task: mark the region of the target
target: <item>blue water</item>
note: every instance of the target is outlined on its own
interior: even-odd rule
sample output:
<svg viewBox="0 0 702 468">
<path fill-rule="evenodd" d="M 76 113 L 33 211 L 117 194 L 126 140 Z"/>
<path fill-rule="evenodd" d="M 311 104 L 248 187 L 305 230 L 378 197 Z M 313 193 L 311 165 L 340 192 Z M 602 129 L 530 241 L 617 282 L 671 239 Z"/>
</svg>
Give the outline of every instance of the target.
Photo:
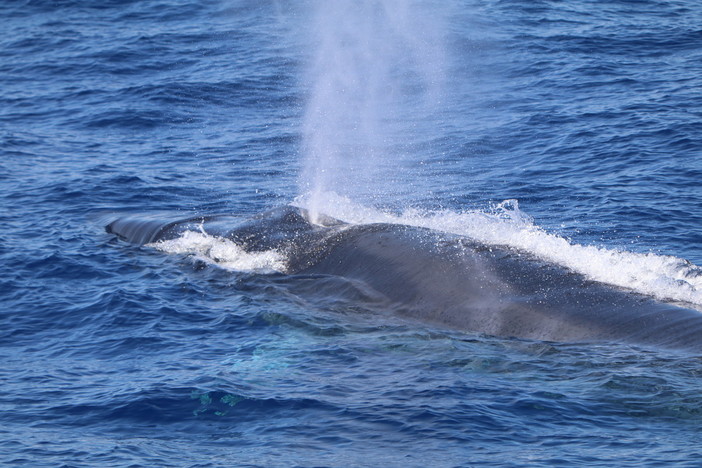
<svg viewBox="0 0 702 468">
<path fill-rule="evenodd" d="M 344 297 L 311 300 L 280 287 L 268 275 L 203 266 L 187 257 L 122 243 L 105 232 L 104 225 L 121 214 L 229 212 L 247 216 L 295 201 L 302 193 L 300 175 L 309 160 L 304 131 L 315 89 L 309 69 L 319 45 L 312 27 L 318 4 L 244 0 L 83 1 L 15 0 L 0 5 L 0 193 L 0 463 L 15 466 L 701 466 L 702 409 L 700 356 L 615 343 L 599 345 L 527 342 L 448 331 L 379 316 Z M 437 3 L 388 1 L 386 6 L 428 18 L 436 10 L 443 79 L 436 101 L 414 113 L 412 90 L 400 90 L 377 121 L 397 121 L 379 134 L 391 158 L 373 152 L 374 179 L 360 178 L 363 190 L 346 191 L 362 205 L 397 213 L 410 208 L 425 213 L 494 212 L 496 204 L 512 198 L 539 229 L 579 246 L 671 257 L 702 266 L 702 7 L 694 0 L 545 1 L 471 0 L 448 8 Z M 407 35 L 429 41 L 433 35 L 414 30 Z M 351 180 L 337 191 L 358 186 Z"/>
</svg>

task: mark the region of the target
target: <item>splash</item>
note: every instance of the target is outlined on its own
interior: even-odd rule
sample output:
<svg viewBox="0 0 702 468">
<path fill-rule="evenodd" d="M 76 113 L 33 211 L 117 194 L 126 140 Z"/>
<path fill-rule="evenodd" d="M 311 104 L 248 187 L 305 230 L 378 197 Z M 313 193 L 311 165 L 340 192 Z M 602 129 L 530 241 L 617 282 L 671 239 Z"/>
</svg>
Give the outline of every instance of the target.
<svg viewBox="0 0 702 468">
<path fill-rule="evenodd" d="M 678 257 L 648 253 L 638 253 L 573 243 L 536 225 L 530 216 L 519 208 L 518 200 L 507 200 L 486 211 L 474 210 L 456 211 L 446 210 L 436 211 L 406 210 L 398 215 L 359 204 L 346 197 L 327 192 L 322 198 L 324 202 L 320 207 L 328 216 L 353 224 L 387 223 L 409 225 L 467 237 L 488 245 L 507 246 L 549 262 L 563 266 L 592 280 L 628 289 L 664 300 L 680 301 L 702 306 L 702 268 Z M 306 207 L 307 199 L 301 196 L 296 202 L 297 206 Z"/>
<path fill-rule="evenodd" d="M 233 242 L 227 239 L 210 235 L 204 232 L 186 231 L 179 237 L 174 239 L 161 241 L 146 245 L 171 254 L 180 254 L 191 255 L 194 259 L 223 268 L 236 271 L 263 273 L 285 272 L 286 268 L 285 256 L 274 250 L 258 252 L 247 252 Z"/>
<path fill-rule="evenodd" d="M 303 149 L 305 160 L 300 179 L 300 193 L 308 195 L 310 211 L 313 219 L 319 214 L 325 192 L 332 191 L 364 203 L 387 199 L 406 189 L 416 175 L 418 155 L 412 144 L 422 137 L 420 127 L 430 128 L 432 117 L 440 106 L 443 88 L 444 50 L 441 39 L 446 8 L 435 2 L 430 6 L 413 0 L 341 0 L 317 2 L 311 33 L 315 51 L 303 83 L 311 85 L 303 125 Z"/>
</svg>

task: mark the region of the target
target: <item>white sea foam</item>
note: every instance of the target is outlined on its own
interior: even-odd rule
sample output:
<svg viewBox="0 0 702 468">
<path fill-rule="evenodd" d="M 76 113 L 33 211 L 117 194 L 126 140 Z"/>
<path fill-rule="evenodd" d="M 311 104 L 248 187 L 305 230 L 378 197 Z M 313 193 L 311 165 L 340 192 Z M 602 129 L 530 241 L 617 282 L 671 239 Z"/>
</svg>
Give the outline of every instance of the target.
<svg viewBox="0 0 702 468">
<path fill-rule="evenodd" d="M 284 272 L 286 268 L 285 256 L 275 250 L 256 252 L 247 252 L 233 242 L 227 239 L 210 235 L 204 232 L 186 231 L 179 238 L 157 242 L 147 245 L 164 252 L 174 254 L 185 254 L 193 256 L 195 259 L 227 269 L 238 271 L 263 273 Z"/>
<path fill-rule="evenodd" d="M 548 232 L 536 225 L 531 217 L 520 210 L 516 200 L 506 200 L 488 212 L 478 210 L 421 212 L 417 210 L 409 210 L 399 214 L 392 214 L 357 204 L 348 199 L 328 192 L 318 209 L 329 216 L 346 222 L 358 224 L 377 223 L 389 223 L 409 225 L 465 236 L 486 244 L 507 246 L 526 252 L 544 260 L 564 266 L 593 280 L 625 288 L 661 299 L 687 302 L 702 306 L 702 268 L 680 258 L 652 253 L 638 253 L 602 247 L 576 244 L 563 237 Z M 297 205 L 304 208 L 307 200 L 303 197 L 296 201 Z"/>
</svg>

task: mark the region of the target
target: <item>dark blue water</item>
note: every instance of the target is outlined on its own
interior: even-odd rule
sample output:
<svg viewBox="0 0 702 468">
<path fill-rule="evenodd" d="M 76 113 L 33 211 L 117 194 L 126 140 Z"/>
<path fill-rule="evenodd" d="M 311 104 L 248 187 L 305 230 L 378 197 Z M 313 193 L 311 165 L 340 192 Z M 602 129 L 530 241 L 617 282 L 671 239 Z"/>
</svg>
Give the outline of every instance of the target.
<svg viewBox="0 0 702 468">
<path fill-rule="evenodd" d="M 104 225 L 121 214 L 229 212 L 247 216 L 291 202 L 302 193 L 299 176 L 307 160 L 304 124 L 316 86 L 308 72 L 320 44 L 312 29 L 318 4 L 268 1 L 80 1 L 16 0 L 0 5 L 0 392 L 0 464 L 22 466 L 700 466 L 702 409 L 700 356 L 615 343 L 598 345 L 527 342 L 447 331 L 378 316 L 345 296 L 311 300 L 279 286 L 269 275 L 205 266 L 186 257 L 126 244 L 105 233 Z M 636 252 L 681 263 L 688 278 L 642 292 L 665 297 L 672 286 L 699 298 L 694 265 L 702 265 L 702 12 L 696 1 L 470 1 L 449 8 L 426 2 L 387 1 L 388 11 L 428 18 L 436 11 L 443 77 L 436 104 L 413 113 L 412 89 L 395 91 L 379 120 L 396 121 L 382 137 L 394 157 L 373 154 L 376 174 L 387 160 L 393 172 L 372 190 L 358 191 L 360 205 L 397 213 L 412 207 L 426 219 L 435 214 L 495 213 L 495 205 L 507 199 L 519 199 L 519 212 L 531 217 L 541 237 L 534 245 L 517 236 L 517 247 L 551 249 L 545 239 L 568 240 L 556 257 L 564 262 L 581 247 L 594 246 L 595 260 L 612 250 L 628 264 L 611 275 L 628 281 L 641 267 Z M 411 29 L 405 40 L 435 36 Z M 588 270 L 588 261 L 578 257 L 574 267 Z"/>
</svg>

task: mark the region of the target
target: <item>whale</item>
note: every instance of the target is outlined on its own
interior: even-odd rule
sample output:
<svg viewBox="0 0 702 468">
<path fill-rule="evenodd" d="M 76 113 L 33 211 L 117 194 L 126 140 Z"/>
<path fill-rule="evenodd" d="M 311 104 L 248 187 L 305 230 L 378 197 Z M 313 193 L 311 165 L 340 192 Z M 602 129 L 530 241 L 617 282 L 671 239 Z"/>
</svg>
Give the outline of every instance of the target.
<svg viewBox="0 0 702 468">
<path fill-rule="evenodd" d="M 239 216 L 227 214 L 204 215 L 170 220 L 157 216 L 126 216 L 115 219 L 106 226 L 107 232 L 127 242 L 144 245 L 175 239 L 187 231 L 195 231 L 231 241 L 246 252 L 277 251 L 285 257 L 285 266 L 279 274 L 291 278 L 300 277 L 320 281 L 331 277 L 361 285 L 375 297 L 381 297 L 388 310 L 399 316 L 431 326 L 502 338 L 561 343 L 619 343 L 702 353 L 702 312 L 691 304 L 667 302 L 639 293 L 588 279 L 583 275 L 508 246 L 486 245 L 467 237 L 407 225 L 386 223 L 352 224 L 321 216 L 312 221 L 307 210 L 293 206 L 283 206 L 244 220 Z"/>
</svg>

